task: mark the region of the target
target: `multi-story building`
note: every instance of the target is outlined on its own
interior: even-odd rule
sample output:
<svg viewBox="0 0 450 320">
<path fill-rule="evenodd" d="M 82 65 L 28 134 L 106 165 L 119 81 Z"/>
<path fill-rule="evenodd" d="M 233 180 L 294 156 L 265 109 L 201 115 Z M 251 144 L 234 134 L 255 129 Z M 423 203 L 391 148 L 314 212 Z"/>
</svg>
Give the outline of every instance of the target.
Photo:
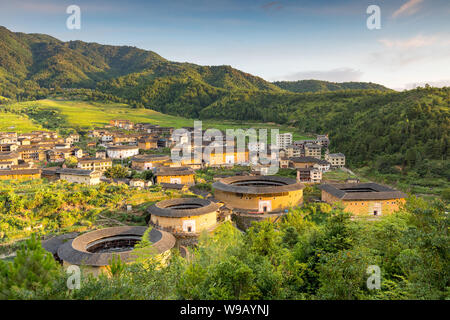
<svg viewBox="0 0 450 320">
<path fill-rule="evenodd" d="M 311 157 L 296 157 L 292 158 L 289 158 L 290 167 L 298 169 L 301 168 L 308 168 L 312 167 L 319 162 L 319 159 Z"/>
<path fill-rule="evenodd" d="M 304 157 L 305 155 L 305 151 L 302 147 L 295 145 L 292 144 L 287 146 L 284 149 L 286 153 L 285 154 L 286 157 Z"/>
<path fill-rule="evenodd" d="M 137 145 L 135 146 L 108 146 L 107 150 L 107 154 L 109 158 L 116 159 L 123 159 L 131 157 L 139 154 L 139 149 Z"/>
<path fill-rule="evenodd" d="M 156 138 L 142 138 L 138 140 L 138 145 L 139 149 L 145 150 L 156 149 L 158 148 L 158 139 Z"/>
<path fill-rule="evenodd" d="M 322 179 L 322 173 L 319 169 L 312 167 L 308 167 L 310 168 L 299 168 L 297 171 L 297 180 L 301 182 L 308 183 L 320 183 Z"/>
<path fill-rule="evenodd" d="M 341 168 L 345 166 L 345 155 L 342 153 L 335 153 L 331 154 L 326 154 L 325 156 L 325 160 L 327 160 L 331 165 L 331 167 L 337 168 Z"/>
<path fill-rule="evenodd" d="M 278 147 L 279 148 L 286 148 L 287 146 L 292 144 L 292 133 L 285 133 L 281 134 L 278 134 L 276 137 L 276 143 Z"/>
<path fill-rule="evenodd" d="M 20 159 L 26 162 L 33 161 L 37 162 L 40 161 L 45 161 L 46 159 L 46 154 L 44 150 L 37 146 L 21 146 L 17 149 L 17 153 L 19 154 Z"/>
<path fill-rule="evenodd" d="M 167 155 L 137 155 L 131 159 L 131 168 L 133 169 L 142 171 L 147 170 L 153 170 L 158 167 L 164 166 L 166 164 L 170 161 L 170 157 Z"/>
<path fill-rule="evenodd" d="M 247 150 L 243 151 L 239 151 L 233 150 L 234 151 L 229 151 L 224 148 L 223 152 L 217 152 L 213 149 L 209 154 L 207 153 L 203 155 L 203 160 L 207 165 L 212 166 L 232 165 L 237 164 L 248 164 L 249 160 L 249 154 Z"/>
<path fill-rule="evenodd" d="M 304 145 L 305 154 L 304 152 L 305 157 L 313 157 L 319 159 L 321 159 L 321 146 L 318 144 L 317 144 L 308 143 Z"/>
<path fill-rule="evenodd" d="M 0 152 L 12 152 L 17 150 L 19 146 L 17 145 L 19 144 L 0 144 Z"/>
<path fill-rule="evenodd" d="M 96 171 L 105 172 L 107 169 L 112 167 L 112 160 L 110 159 L 99 159 L 93 158 L 95 159 L 80 159 L 78 162 L 77 167 L 81 169 L 86 170 Z"/>
<path fill-rule="evenodd" d="M 328 134 L 324 134 L 326 135 L 317 135 L 316 142 L 324 148 L 328 148 L 329 146 L 330 141 L 329 140 Z"/>
<path fill-rule="evenodd" d="M 330 163 L 328 161 L 324 160 L 320 160 L 315 164 L 314 163 L 313 167 L 318 169 L 319 170 L 323 173 L 329 171 L 331 167 Z"/>
</svg>

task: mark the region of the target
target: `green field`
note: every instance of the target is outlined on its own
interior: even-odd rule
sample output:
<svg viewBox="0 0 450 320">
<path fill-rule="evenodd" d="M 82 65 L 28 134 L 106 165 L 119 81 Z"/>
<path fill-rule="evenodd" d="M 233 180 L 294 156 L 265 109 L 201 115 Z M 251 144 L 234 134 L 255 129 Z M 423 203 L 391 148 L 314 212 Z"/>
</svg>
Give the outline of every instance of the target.
<svg viewBox="0 0 450 320">
<path fill-rule="evenodd" d="M 39 130 L 43 128 L 24 115 L 20 115 L 11 113 L 0 112 L 0 131 L 15 131 L 20 133 L 25 132 L 29 132 L 35 130 Z"/>
<path fill-rule="evenodd" d="M 190 127 L 194 125 L 194 119 L 189 119 L 181 117 L 164 114 L 150 109 L 134 109 L 125 104 L 78 101 L 69 101 L 44 99 L 44 100 L 21 102 L 7 105 L 8 107 L 17 110 L 27 107 L 36 106 L 43 109 L 50 109 L 58 111 L 65 120 L 69 126 L 88 128 L 92 128 L 108 124 L 111 119 L 126 119 L 135 122 L 142 122 L 156 124 L 162 126 L 169 126 L 177 128 L 184 127 Z M 203 123 L 203 129 L 213 128 L 222 129 L 251 128 L 263 128 L 270 129 L 274 128 L 279 129 L 281 133 L 288 132 L 292 132 L 296 140 L 309 138 L 294 129 L 284 127 L 274 124 L 251 122 L 247 121 L 243 122 L 229 121 L 205 120 Z M 0 127 L 7 125 L 3 119 L 0 122 Z M 268 132 L 269 137 L 271 132 Z"/>
</svg>

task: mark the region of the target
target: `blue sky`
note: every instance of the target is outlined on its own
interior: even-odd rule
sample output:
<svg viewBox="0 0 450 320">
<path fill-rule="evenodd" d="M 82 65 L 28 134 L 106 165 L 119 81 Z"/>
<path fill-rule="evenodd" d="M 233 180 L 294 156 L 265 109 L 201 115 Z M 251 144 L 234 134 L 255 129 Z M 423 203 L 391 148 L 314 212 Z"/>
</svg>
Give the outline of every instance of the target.
<svg viewBox="0 0 450 320">
<path fill-rule="evenodd" d="M 39 1 L 27 0 L 16 1 L 0 0 L 0 24 L 13 31 L 49 34 L 61 40 L 78 40 L 116 45 L 129 45 L 153 51 L 170 60 L 195 63 L 205 65 L 229 65 L 271 81 L 284 80 L 319 79 L 333 81 L 370 81 L 380 83 L 395 89 L 409 88 L 426 83 L 439 86 L 450 85 L 450 0 L 317 0 L 313 1 L 227 0 L 166 0 L 162 1 L 114 0 L 43 0 Z M 81 8 L 81 30 L 70 30 L 66 28 L 67 13 L 66 8 L 73 3 Z M 366 10 L 369 5 L 378 5 L 381 10 L 381 30 L 369 30 L 366 26 L 367 15 Z"/>
</svg>

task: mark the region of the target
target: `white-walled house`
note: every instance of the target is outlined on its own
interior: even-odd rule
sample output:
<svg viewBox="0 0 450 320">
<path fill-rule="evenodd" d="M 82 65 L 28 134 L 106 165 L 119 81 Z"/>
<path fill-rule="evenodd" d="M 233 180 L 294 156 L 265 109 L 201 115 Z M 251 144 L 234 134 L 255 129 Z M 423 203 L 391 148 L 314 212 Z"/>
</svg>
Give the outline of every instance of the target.
<svg viewBox="0 0 450 320">
<path fill-rule="evenodd" d="M 109 158 L 116 159 L 123 159 L 131 157 L 139 154 L 139 150 L 138 146 L 108 146 L 107 150 L 107 154 Z"/>
</svg>

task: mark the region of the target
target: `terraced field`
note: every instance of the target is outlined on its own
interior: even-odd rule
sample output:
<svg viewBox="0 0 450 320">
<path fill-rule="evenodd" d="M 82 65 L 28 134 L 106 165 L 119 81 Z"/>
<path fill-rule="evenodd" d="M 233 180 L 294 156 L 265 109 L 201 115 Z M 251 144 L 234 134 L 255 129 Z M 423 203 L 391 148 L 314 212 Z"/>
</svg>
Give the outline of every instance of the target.
<svg viewBox="0 0 450 320">
<path fill-rule="evenodd" d="M 165 114 L 149 109 L 134 109 L 125 104 L 115 103 L 105 103 L 81 101 L 73 101 L 42 99 L 44 100 L 22 102 L 11 104 L 7 107 L 17 110 L 27 107 L 37 106 L 38 108 L 57 110 L 69 126 L 88 128 L 98 127 L 107 124 L 113 119 L 125 119 L 137 122 L 146 122 L 163 126 L 171 126 L 177 128 L 194 125 L 194 119 L 189 119 Z M 203 129 L 213 128 L 222 129 L 253 128 L 257 129 L 261 128 L 270 129 L 275 128 L 280 130 L 280 133 L 287 132 L 293 132 L 295 140 L 309 138 L 292 129 L 273 124 L 252 122 L 220 121 L 215 121 L 207 120 L 203 122 Z M 2 118 L 0 121 L 0 127 L 5 124 Z"/>
<path fill-rule="evenodd" d="M 21 115 L 10 113 L 0 112 L 0 131 L 15 131 L 20 133 L 25 132 L 36 130 L 41 130 L 42 128 L 41 126 L 35 123 L 25 115 Z"/>
</svg>

